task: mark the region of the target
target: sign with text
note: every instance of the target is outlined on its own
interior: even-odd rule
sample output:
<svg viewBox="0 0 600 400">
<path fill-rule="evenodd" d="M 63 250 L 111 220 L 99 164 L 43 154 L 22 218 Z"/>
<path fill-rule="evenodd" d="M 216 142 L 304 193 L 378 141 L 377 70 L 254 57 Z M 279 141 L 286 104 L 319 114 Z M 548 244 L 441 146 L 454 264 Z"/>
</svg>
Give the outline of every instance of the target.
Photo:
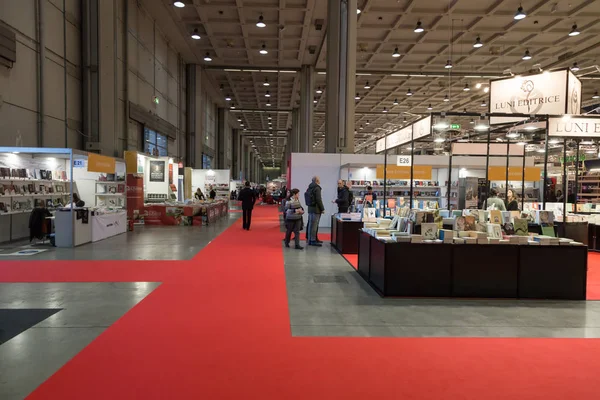
<svg viewBox="0 0 600 400">
<path fill-rule="evenodd" d="M 163 161 L 150 161 L 150 177 L 149 181 L 152 182 L 165 182 L 165 162 Z"/>
<path fill-rule="evenodd" d="M 412 164 L 412 160 L 411 156 L 404 155 L 401 155 L 397 156 L 397 166 L 409 166 Z"/>
<path fill-rule="evenodd" d="M 386 171 L 387 173 L 385 177 L 387 179 L 411 179 L 411 166 L 400 166 L 388 165 Z M 413 180 L 432 180 L 432 166 L 415 165 L 412 167 L 413 171 Z M 377 179 L 384 179 L 384 164 L 379 164 L 376 169 L 376 173 Z"/>
<path fill-rule="evenodd" d="M 403 144 L 410 142 L 412 139 L 412 126 L 409 126 L 390 134 L 386 138 L 386 149 L 391 149 Z"/>
<path fill-rule="evenodd" d="M 422 119 L 418 121 L 413 124 L 413 140 L 417 140 L 422 138 L 431 134 L 431 116 Z"/>
<path fill-rule="evenodd" d="M 114 158 L 101 155 L 93 153 L 89 153 L 88 158 L 88 171 L 90 172 L 107 173 L 114 174 L 116 170 L 116 161 Z"/>
<path fill-rule="evenodd" d="M 385 150 L 386 144 L 386 139 L 385 137 L 378 140 L 377 139 L 376 146 L 376 151 L 377 153 L 382 152 Z"/>
<path fill-rule="evenodd" d="M 549 126 L 548 135 L 550 136 L 567 137 L 579 137 L 583 138 L 594 137 L 600 137 L 600 117 L 573 117 L 566 119 L 559 117 L 551 117 L 548 121 Z"/>
<path fill-rule="evenodd" d="M 492 166 L 488 168 L 488 179 L 491 181 L 507 181 L 507 168 L 500 166 Z M 541 178 L 541 167 L 525 167 L 525 181 L 539 181 Z M 508 167 L 508 181 L 523 181 L 523 167 Z"/>
<path fill-rule="evenodd" d="M 490 81 L 490 113 L 525 114 L 531 115 L 540 114 L 563 115 L 567 110 L 567 104 L 568 70 L 562 70 L 525 76 L 520 76 Z"/>
<path fill-rule="evenodd" d="M 431 134 L 431 116 L 422 119 L 409 126 L 408 126 L 376 141 L 376 154 L 404 144 L 409 143 L 413 140 L 417 140 Z"/>
</svg>

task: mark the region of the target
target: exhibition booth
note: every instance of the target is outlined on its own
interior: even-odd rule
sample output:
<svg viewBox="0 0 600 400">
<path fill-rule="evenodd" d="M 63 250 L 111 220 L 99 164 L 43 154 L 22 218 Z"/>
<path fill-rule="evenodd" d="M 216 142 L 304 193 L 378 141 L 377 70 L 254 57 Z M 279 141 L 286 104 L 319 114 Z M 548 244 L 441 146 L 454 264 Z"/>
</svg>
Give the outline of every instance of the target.
<svg viewBox="0 0 600 400">
<path fill-rule="evenodd" d="M 332 245 L 344 254 L 358 254 L 358 271 L 382 296 L 398 296 L 544 298 L 582 300 L 586 298 L 587 249 L 600 244 L 600 234 L 596 234 L 596 201 L 600 201 L 600 164 L 595 160 L 581 160 L 581 154 L 592 154 L 596 160 L 599 151 L 600 117 L 580 115 L 581 83 L 569 70 L 560 70 L 533 75 L 513 77 L 491 82 L 489 112 L 433 113 L 377 140 L 375 154 L 292 154 L 290 160 L 290 184 L 304 192 L 315 175 L 320 176 L 325 213 L 335 217 L 321 218 L 320 227 L 332 227 Z M 336 215 L 337 179 L 345 180 L 355 199 L 349 213 Z M 427 253 L 427 263 L 421 262 Z"/>
<path fill-rule="evenodd" d="M 32 148 L 4 147 L 0 150 L 0 225 L 7 228 L 0 230 L 0 242 L 32 238 L 31 220 L 36 220 L 39 225 L 34 232 L 36 237 L 47 238 L 58 247 L 71 247 L 100 240 L 125 232 L 127 225 L 125 209 L 125 165 L 123 160 L 113 158 L 71 149 L 51 148 Z M 80 202 L 75 202 L 75 196 L 79 196 Z"/>
<path fill-rule="evenodd" d="M 173 158 L 153 156 L 137 152 L 125 151 L 127 188 L 127 214 L 128 218 L 139 224 L 156 225 L 199 225 L 212 223 L 228 213 L 229 175 L 223 179 L 227 186 L 225 189 L 218 187 L 217 198 L 213 201 L 195 201 L 193 195 L 198 186 L 194 186 L 194 181 L 198 182 L 202 181 L 201 185 L 202 190 L 214 182 L 216 186 L 221 180 L 220 172 L 217 180 L 217 173 L 213 174 L 188 168 L 184 169 L 182 164 L 174 162 Z M 208 200 L 208 192 L 203 192 Z"/>
</svg>

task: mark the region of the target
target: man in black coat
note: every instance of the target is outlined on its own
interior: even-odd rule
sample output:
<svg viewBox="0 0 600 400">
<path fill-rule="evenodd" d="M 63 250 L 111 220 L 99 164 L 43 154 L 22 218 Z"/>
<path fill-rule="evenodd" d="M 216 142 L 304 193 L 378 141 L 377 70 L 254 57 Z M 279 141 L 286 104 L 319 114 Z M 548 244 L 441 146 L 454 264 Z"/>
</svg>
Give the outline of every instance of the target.
<svg viewBox="0 0 600 400">
<path fill-rule="evenodd" d="M 350 202 L 350 193 L 345 181 L 339 179 L 338 184 L 337 194 L 338 192 L 337 199 L 333 201 L 337 204 L 339 213 L 347 213 L 349 208 Z"/>
<path fill-rule="evenodd" d="M 250 230 L 251 220 L 252 213 L 253 207 L 256 201 L 256 196 L 254 191 L 250 187 L 250 183 L 246 180 L 245 186 L 240 192 L 238 196 L 238 200 L 242 202 L 243 218 L 243 230 Z"/>
</svg>

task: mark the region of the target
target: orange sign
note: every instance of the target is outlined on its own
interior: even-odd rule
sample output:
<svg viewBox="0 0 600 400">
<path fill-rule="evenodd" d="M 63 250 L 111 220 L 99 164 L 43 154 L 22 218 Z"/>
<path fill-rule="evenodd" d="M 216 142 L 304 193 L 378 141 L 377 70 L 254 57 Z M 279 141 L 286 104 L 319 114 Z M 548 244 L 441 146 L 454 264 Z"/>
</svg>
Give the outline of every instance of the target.
<svg viewBox="0 0 600 400">
<path fill-rule="evenodd" d="M 506 181 L 507 176 L 506 175 L 507 171 L 506 167 L 494 166 L 488 168 L 488 179 L 491 181 Z M 541 169 L 538 167 L 525 167 L 525 181 L 539 181 L 541 177 Z M 508 181 L 519 181 L 523 180 L 523 168 L 519 167 L 508 167 Z"/>
<path fill-rule="evenodd" d="M 137 166 L 137 152 L 133 151 L 124 151 L 124 156 L 126 164 L 126 170 L 127 174 L 134 174 L 138 173 Z"/>
<path fill-rule="evenodd" d="M 411 166 L 402 166 L 388 165 L 387 170 L 386 179 L 411 179 Z M 413 180 L 432 180 L 432 166 L 418 165 L 413 165 Z M 377 179 L 384 179 L 384 164 L 379 164 L 376 169 Z"/>
<path fill-rule="evenodd" d="M 92 172 L 107 173 L 114 174 L 116 170 L 116 161 L 114 158 L 100 155 L 93 153 L 89 153 L 88 158 L 88 171 Z"/>
</svg>

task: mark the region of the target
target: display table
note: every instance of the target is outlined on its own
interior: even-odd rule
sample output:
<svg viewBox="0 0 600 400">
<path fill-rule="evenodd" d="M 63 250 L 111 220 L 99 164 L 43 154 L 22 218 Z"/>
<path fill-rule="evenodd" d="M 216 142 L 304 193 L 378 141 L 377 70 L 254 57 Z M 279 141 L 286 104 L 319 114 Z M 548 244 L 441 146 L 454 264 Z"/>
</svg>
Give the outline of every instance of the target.
<svg viewBox="0 0 600 400">
<path fill-rule="evenodd" d="M 117 211 L 119 212 L 100 214 L 96 214 L 91 217 L 92 233 L 92 242 L 99 241 L 114 236 L 125 233 L 127 230 L 127 215 L 126 211 Z"/>
<path fill-rule="evenodd" d="M 358 271 L 382 296 L 505 298 L 524 298 L 574 300 L 586 300 L 587 264 L 587 246 L 562 246 L 437 244 L 387 243 L 378 240 L 361 231 L 359 242 Z"/>
<path fill-rule="evenodd" d="M 359 238 L 363 223 L 360 221 L 346 221 L 335 218 L 332 222 L 332 245 L 342 254 L 358 254 Z"/>
<path fill-rule="evenodd" d="M 198 203 L 186 205 L 147 204 L 145 206 L 144 223 L 148 225 L 183 225 L 190 226 L 196 224 L 208 224 L 213 223 L 228 213 L 228 201 L 219 201 L 212 203 Z"/>
</svg>

